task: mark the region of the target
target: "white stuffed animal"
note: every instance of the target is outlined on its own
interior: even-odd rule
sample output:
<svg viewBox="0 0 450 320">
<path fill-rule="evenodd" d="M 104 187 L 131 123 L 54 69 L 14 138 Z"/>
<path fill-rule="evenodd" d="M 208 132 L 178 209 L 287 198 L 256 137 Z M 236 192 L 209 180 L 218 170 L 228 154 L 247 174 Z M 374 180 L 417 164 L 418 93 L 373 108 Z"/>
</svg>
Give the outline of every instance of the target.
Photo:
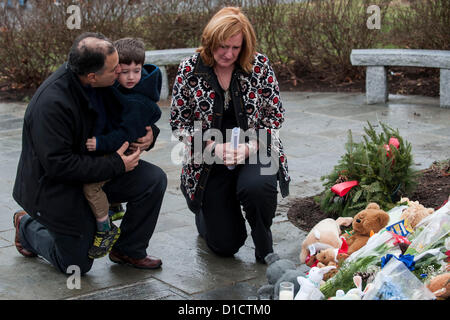
<svg viewBox="0 0 450 320">
<path fill-rule="evenodd" d="M 300 262 L 303 263 L 307 262 L 308 256 L 313 256 L 321 250 L 329 248 L 335 248 L 339 249 L 342 245 L 341 233 L 340 226 L 350 226 L 353 220 L 352 217 L 340 217 L 336 220 L 329 218 L 323 219 L 314 226 L 307 235 L 302 243 L 300 257 Z"/>
<path fill-rule="evenodd" d="M 345 294 L 343 290 L 337 290 L 336 292 L 336 296 L 331 298 L 328 299 L 330 300 L 361 300 L 362 298 L 365 294 L 372 286 L 372 284 L 368 284 L 363 292 L 362 287 L 362 280 L 361 276 L 353 276 L 353 281 L 356 286 L 356 288 L 351 289 L 346 293 Z"/>
<path fill-rule="evenodd" d="M 300 288 L 296 295 L 294 300 L 320 300 L 324 297 L 319 288 L 324 275 L 332 269 L 337 268 L 334 266 L 329 266 L 321 268 L 315 267 L 311 268 L 307 277 L 307 278 L 299 276 L 297 280 L 300 285 Z"/>
</svg>

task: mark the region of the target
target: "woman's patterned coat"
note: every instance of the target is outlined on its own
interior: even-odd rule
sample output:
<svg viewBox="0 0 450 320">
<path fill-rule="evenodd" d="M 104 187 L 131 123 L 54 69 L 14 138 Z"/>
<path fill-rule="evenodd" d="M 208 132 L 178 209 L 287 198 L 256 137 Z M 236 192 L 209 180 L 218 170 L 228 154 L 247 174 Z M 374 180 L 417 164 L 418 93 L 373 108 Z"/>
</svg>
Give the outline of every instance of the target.
<svg viewBox="0 0 450 320">
<path fill-rule="evenodd" d="M 212 68 L 205 65 L 197 52 L 180 63 L 173 87 L 170 122 L 174 136 L 185 144 L 181 176 L 181 189 L 191 210 L 196 213 L 201 207 L 203 192 L 209 173 L 210 166 L 202 161 L 201 154 L 205 146 L 201 134 L 211 128 L 220 129 L 223 110 L 223 100 L 218 93 L 220 89 Z M 233 103 L 237 108 L 236 115 L 239 126 L 245 130 L 256 132 L 263 130 L 269 134 L 272 142 L 267 144 L 268 153 L 279 160 L 275 162 L 278 167 L 278 179 L 282 196 L 287 196 L 290 179 L 288 172 L 287 160 L 278 132 L 284 120 L 284 109 L 280 98 L 278 82 L 267 57 L 261 54 L 256 53 L 252 73 L 247 73 L 238 67 L 233 74 L 230 86 Z"/>
</svg>

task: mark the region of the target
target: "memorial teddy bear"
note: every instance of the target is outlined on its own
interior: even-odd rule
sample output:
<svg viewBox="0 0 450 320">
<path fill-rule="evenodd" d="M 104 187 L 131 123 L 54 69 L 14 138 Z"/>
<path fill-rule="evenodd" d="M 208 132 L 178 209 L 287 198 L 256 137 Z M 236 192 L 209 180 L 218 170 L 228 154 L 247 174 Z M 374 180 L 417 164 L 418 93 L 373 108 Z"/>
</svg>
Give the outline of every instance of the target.
<svg viewBox="0 0 450 320">
<path fill-rule="evenodd" d="M 400 218 L 405 221 L 405 226 L 414 229 L 418 225 L 420 221 L 434 212 L 434 208 L 426 208 L 421 204 L 417 201 L 411 201 L 407 198 L 401 198 L 400 202 L 407 202 L 408 208 L 403 210 Z"/>
<path fill-rule="evenodd" d="M 352 225 L 353 229 L 352 234 L 345 236 L 347 240 L 348 248 L 347 254 L 350 255 L 364 246 L 370 238 L 371 234 L 379 232 L 382 229 L 388 224 L 390 216 L 383 210 L 380 208 L 378 204 L 372 202 L 367 205 L 366 208 L 354 216 Z"/>
<path fill-rule="evenodd" d="M 318 222 L 310 231 L 302 243 L 300 257 L 300 262 L 305 263 L 309 266 L 313 265 L 315 261 L 315 255 L 321 250 L 329 248 L 341 248 L 343 241 L 341 237 L 341 226 L 350 226 L 352 222 L 353 218 L 349 217 L 343 218 L 341 217 L 335 220 L 330 218 L 324 219 Z"/>
<path fill-rule="evenodd" d="M 337 268 L 332 269 L 328 272 L 324 274 L 323 279 L 325 281 L 334 276 L 338 272 L 339 264 L 349 256 L 347 254 L 339 249 L 335 248 L 327 248 L 329 249 L 324 249 L 317 253 L 315 257 L 318 262 L 316 266 L 320 268 L 330 266 L 334 266 Z"/>
<path fill-rule="evenodd" d="M 447 272 L 436 276 L 432 278 L 426 286 L 437 298 L 439 300 L 444 300 L 449 298 L 450 296 L 450 272 Z"/>
</svg>

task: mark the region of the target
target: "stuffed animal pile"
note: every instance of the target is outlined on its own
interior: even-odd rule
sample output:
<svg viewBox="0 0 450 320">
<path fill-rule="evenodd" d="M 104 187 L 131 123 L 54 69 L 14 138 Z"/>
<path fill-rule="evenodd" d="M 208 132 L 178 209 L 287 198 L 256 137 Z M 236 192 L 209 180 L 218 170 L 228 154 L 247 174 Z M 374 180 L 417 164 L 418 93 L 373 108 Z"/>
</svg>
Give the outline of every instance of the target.
<svg viewBox="0 0 450 320">
<path fill-rule="evenodd" d="M 310 267 L 316 267 L 321 268 L 329 266 L 335 266 L 335 268 L 324 275 L 323 280 L 327 280 L 337 273 L 340 263 L 353 253 L 358 250 L 366 244 L 371 234 L 377 233 L 387 225 L 389 221 L 389 216 L 385 211 L 380 209 L 379 205 L 375 203 L 369 203 L 364 210 L 360 211 L 354 218 L 339 218 L 335 220 L 328 218 L 321 221 L 314 226 L 308 234 L 302 244 L 300 256 L 300 262 L 304 263 Z M 351 225 L 354 231 L 350 234 L 341 235 L 341 226 L 349 226 Z"/>
<path fill-rule="evenodd" d="M 420 221 L 434 212 L 434 208 L 426 208 L 421 204 L 417 201 L 411 201 L 407 198 L 401 198 L 400 202 L 407 202 L 408 207 L 402 211 L 401 218 L 403 220 L 405 220 L 405 226 L 414 229 L 418 225 Z"/>
</svg>

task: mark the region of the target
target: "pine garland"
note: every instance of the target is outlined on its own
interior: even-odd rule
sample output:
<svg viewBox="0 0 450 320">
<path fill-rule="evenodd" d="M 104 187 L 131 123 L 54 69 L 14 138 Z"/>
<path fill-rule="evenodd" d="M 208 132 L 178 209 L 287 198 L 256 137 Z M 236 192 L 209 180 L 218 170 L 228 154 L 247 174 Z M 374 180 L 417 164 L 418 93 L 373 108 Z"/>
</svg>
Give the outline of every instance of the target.
<svg viewBox="0 0 450 320">
<path fill-rule="evenodd" d="M 369 202 L 376 202 L 386 211 L 392 209 L 401 196 L 409 194 L 415 189 L 420 172 L 412 169 L 413 161 L 411 144 L 400 136 L 399 132 L 380 122 L 381 131 L 378 135 L 373 126 L 368 121 L 368 127 L 364 128 L 363 142 L 355 143 L 350 129 L 348 135 L 348 140 L 345 146 L 346 152 L 341 158 L 330 174 L 321 177 L 325 190 L 315 199 L 320 203 L 321 210 L 333 217 L 344 216 L 353 216 L 366 207 Z M 359 184 L 351 189 L 344 197 L 339 197 L 331 191 L 331 187 L 339 182 L 357 180 Z M 388 156 L 385 147 L 391 137 L 397 138 L 400 144 L 399 149 L 391 145 Z"/>
</svg>

